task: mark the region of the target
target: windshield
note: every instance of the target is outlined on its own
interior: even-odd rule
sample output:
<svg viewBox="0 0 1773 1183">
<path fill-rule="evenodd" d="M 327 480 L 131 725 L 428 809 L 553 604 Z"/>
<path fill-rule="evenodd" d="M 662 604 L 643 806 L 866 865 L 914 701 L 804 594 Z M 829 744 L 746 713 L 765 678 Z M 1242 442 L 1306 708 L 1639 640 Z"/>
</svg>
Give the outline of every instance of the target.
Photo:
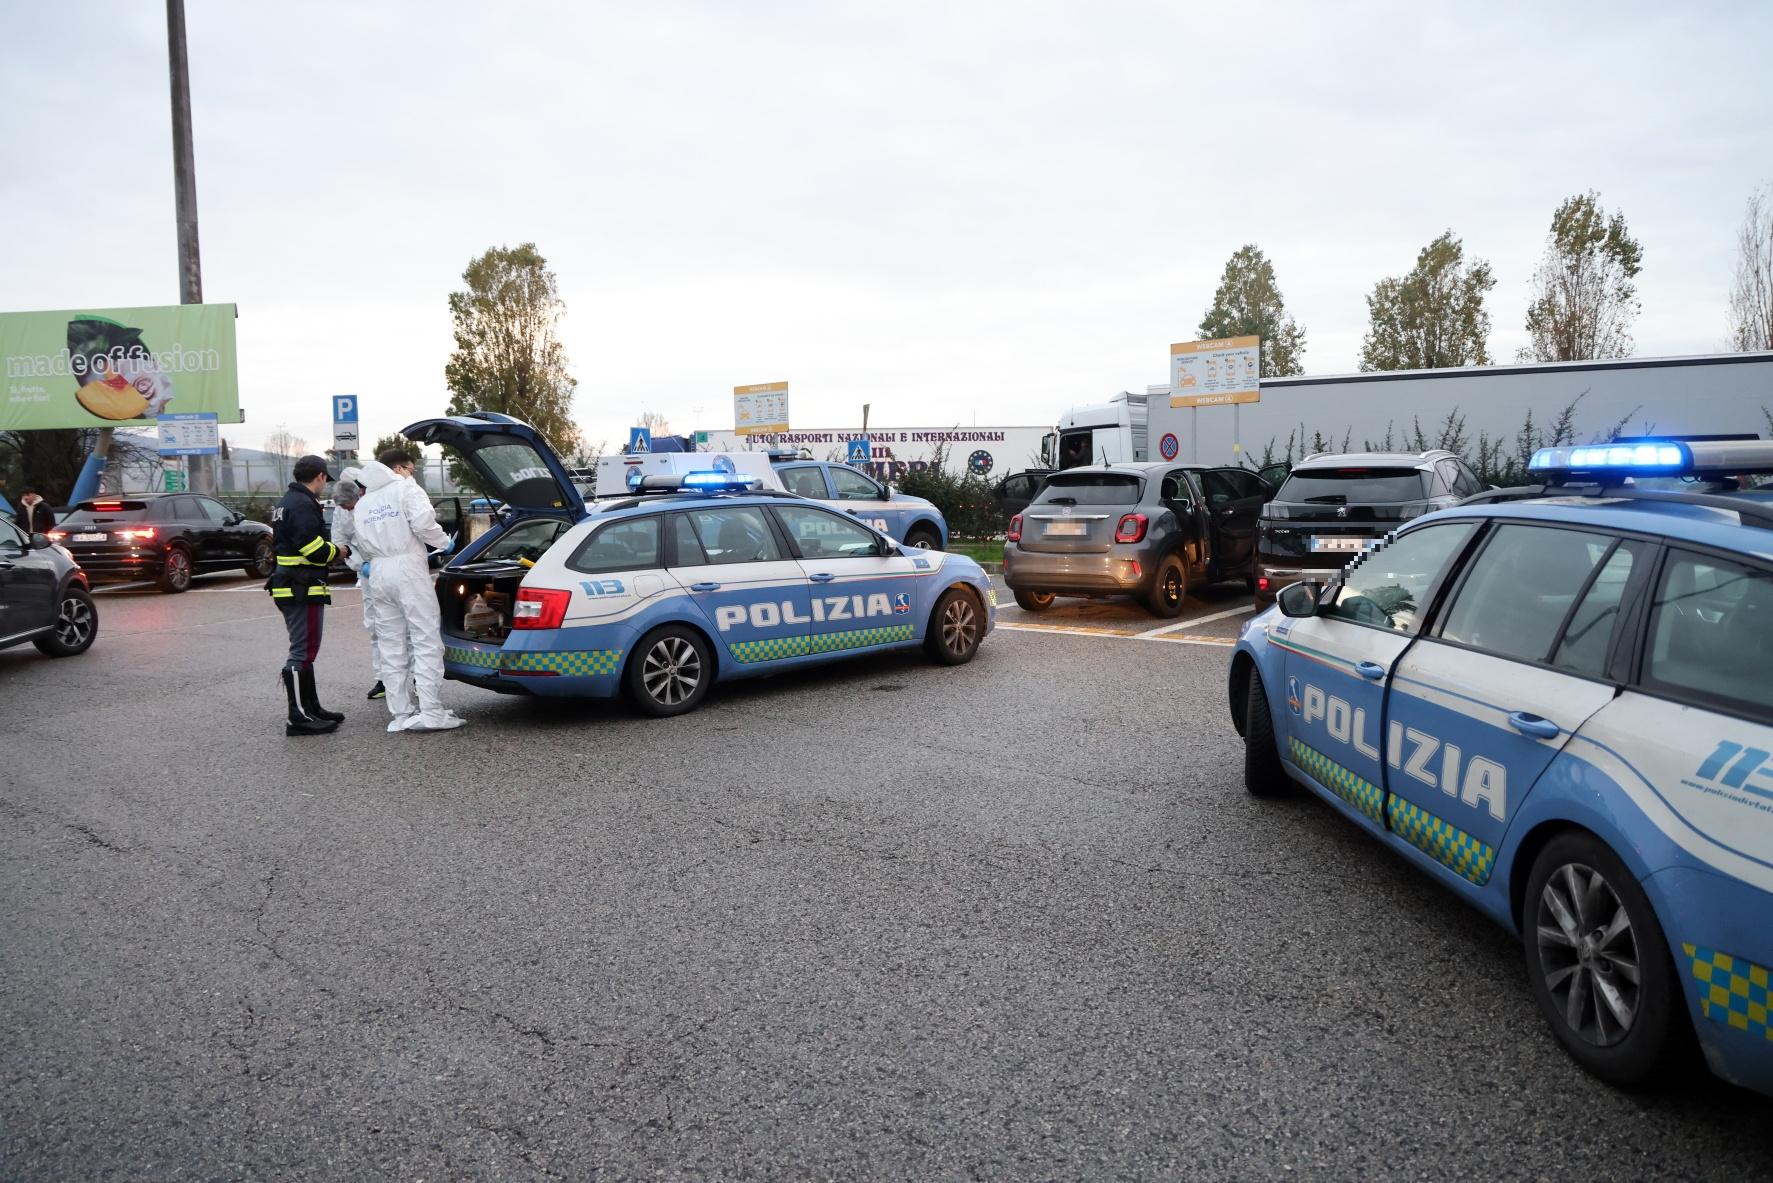
<svg viewBox="0 0 1773 1183">
<path fill-rule="evenodd" d="M 1094 505 L 1119 505 L 1136 503 L 1141 499 L 1144 481 L 1141 477 L 1123 473 L 1058 473 L 1048 478 L 1047 484 L 1035 499 L 1037 504 Z"/>
<path fill-rule="evenodd" d="M 1277 501 L 1295 504 L 1366 504 L 1403 502 L 1425 499 L 1425 473 L 1413 468 L 1349 467 L 1294 470 L 1276 496 Z"/>
<path fill-rule="evenodd" d="M 60 528 L 92 523 L 125 522 L 141 521 L 147 517 L 148 503 L 140 500 L 85 502 L 61 519 Z"/>
</svg>

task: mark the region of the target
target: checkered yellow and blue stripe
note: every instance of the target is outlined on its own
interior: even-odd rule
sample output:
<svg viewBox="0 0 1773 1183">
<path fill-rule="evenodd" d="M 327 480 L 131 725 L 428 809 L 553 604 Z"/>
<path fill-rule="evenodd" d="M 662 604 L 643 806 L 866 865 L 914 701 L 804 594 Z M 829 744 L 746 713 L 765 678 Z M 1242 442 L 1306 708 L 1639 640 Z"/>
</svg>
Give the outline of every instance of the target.
<svg viewBox="0 0 1773 1183">
<path fill-rule="evenodd" d="M 747 664 L 911 641 L 914 636 L 913 626 L 906 624 L 838 632 L 765 639 L 732 643 L 729 648 L 737 661 Z"/>
<path fill-rule="evenodd" d="M 1382 822 L 1384 794 L 1382 789 L 1295 738 L 1288 737 L 1293 761 L 1326 787 L 1375 822 Z"/>
<path fill-rule="evenodd" d="M 1392 796 L 1387 803 L 1391 829 L 1406 840 L 1475 885 L 1485 885 L 1494 869 L 1495 853 L 1493 848 L 1440 818 L 1397 796 Z"/>
<path fill-rule="evenodd" d="M 514 671 L 522 673 L 551 672 L 560 676 L 604 676 L 619 672 L 623 651 L 616 648 L 585 651 L 550 651 L 508 652 L 492 649 L 480 650 L 446 646 L 444 659 L 453 664 L 470 666 L 490 671 Z"/>
<path fill-rule="evenodd" d="M 1773 1043 L 1773 998 L 1770 994 L 1770 980 L 1773 976 L 1769 969 L 1728 954 L 1686 943 L 1682 948 L 1698 986 L 1702 1013 L 1710 1020 L 1750 1034 L 1758 1034 Z"/>
</svg>

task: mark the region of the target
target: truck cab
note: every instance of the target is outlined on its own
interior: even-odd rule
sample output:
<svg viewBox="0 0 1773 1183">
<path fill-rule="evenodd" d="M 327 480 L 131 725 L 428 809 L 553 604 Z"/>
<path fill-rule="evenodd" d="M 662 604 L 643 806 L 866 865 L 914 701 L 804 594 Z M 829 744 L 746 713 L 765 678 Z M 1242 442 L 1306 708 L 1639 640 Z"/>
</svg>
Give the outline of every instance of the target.
<svg viewBox="0 0 1773 1183">
<path fill-rule="evenodd" d="M 1055 431 L 1042 438 L 1043 465 L 1060 470 L 1084 466 L 1142 462 L 1149 459 L 1148 434 L 1148 394 L 1122 390 L 1104 403 L 1070 408 L 1061 415 Z"/>
</svg>

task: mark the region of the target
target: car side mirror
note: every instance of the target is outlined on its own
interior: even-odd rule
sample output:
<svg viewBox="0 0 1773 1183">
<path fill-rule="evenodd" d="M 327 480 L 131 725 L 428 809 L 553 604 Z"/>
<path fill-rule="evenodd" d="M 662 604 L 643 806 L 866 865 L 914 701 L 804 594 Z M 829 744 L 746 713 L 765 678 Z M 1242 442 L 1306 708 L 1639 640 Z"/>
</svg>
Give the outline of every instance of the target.
<svg viewBox="0 0 1773 1183">
<path fill-rule="evenodd" d="M 897 541 L 888 538 L 882 540 L 882 552 L 883 556 L 891 557 L 903 554 L 903 549 Z"/>
<path fill-rule="evenodd" d="M 1283 615 L 1290 618 L 1308 618 L 1316 615 L 1319 590 L 1317 585 L 1304 582 L 1292 584 L 1281 590 L 1277 597 L 1277 603 Z"/>
<path fill-rule="evenodd" d="M 35 550 L 41 550 L 50 548 L 53 544 L 46 534 L 39 532 L 35 532 L 30 535 L 30 549 Z"/>
<path fill-rule="evenodd" d="M 237 526 L 243 523 L 246 519 L 245 515 L 235 511 L 231 516 L 227 524 L 230 526 Z"/>
</svg>

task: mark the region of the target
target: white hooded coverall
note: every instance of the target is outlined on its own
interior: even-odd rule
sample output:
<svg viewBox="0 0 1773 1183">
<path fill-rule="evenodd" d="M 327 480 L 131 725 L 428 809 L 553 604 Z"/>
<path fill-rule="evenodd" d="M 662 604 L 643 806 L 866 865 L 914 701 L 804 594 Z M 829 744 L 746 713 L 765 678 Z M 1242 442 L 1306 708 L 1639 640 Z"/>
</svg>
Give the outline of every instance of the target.
<svg viewBox="0 0 1773 1183">
<path fill-rule="evenodd" d="M 347 567 L 357 574 L 357 586 L 363 597 L 363 625 L 370 635 L 372 666 L 378 680 L 382 679 L 381 660 L 375 633 L 367 578 L 362 571 L 364 556 L 359 550 L 359 542 L 356 536 L 354 509 L 357 499 L 361 496 L 353 486 L 346 496 L 335 490 L 335 512 L 331 530 L 333 543 L 349 550 L 345 560 Z M 347 467 L 338 474 L 338 484 L 348 482 L 355 486 L 362 481 L 362 471 L 355 467 Z M 343 504 L 348 496 L 351 502 L 350 507 Z"/>
<path fill-rule="evenodd" d="M 374 564 L 367 592 L 389 710 L 394 717 L 388 731 L 445 729 L 460 726 L 463 721 L 442 707 L 443 653 L 440 612 L 427 560 L 428 547 L 443 548 L 450 539 L 437 522 L 430 499 L 412 479 L 399 477 L 378 461 L 363 466 L 363 481 L 367 491 L 354 508 L 354 526 L 362 556 Z"/>
</svg>

